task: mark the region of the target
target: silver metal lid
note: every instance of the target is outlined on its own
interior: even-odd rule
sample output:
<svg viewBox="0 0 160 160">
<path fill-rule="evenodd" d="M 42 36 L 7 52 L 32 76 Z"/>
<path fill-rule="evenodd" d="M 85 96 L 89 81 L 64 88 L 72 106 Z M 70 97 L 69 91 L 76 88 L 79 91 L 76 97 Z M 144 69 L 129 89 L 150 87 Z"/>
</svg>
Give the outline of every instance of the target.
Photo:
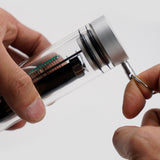
<svg viewBox="0 0 160 160">
<path fill-rule="evenodd" d="M 90 26 L 93 30 L 99 42 L 102 46 L 104 49 L 106 56 L 110 59 L 111 63 L 115 66 L 122 63 L 122 62 L 127 60 L 128 58 L 128 57 L 124 50 L 117 39 L 112 31 L 108 25 L 104 16 L 102 16 L 90 23 Z"/>
</svg>

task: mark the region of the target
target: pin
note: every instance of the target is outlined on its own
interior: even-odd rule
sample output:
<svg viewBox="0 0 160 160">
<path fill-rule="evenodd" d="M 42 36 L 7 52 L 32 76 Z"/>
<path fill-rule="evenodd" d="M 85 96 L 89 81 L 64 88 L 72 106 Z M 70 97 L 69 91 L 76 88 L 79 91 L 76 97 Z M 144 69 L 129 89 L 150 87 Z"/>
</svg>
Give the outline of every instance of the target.
<svg viewBox="0 0 160 160">
<path fill-rule="evenodd" d="M 124 69 L 127 75 L 130 80 L 133 79 L 144 86 L 145 87 L 152 91 L 152 94 L 158 93 L 157 92 L 153 90 L 145 83 L 137 77 L 133 69 L 129 63 L 128 61 L 124 61 L 126 62 L 122 62 L 122 66 Z"/>
</svg>

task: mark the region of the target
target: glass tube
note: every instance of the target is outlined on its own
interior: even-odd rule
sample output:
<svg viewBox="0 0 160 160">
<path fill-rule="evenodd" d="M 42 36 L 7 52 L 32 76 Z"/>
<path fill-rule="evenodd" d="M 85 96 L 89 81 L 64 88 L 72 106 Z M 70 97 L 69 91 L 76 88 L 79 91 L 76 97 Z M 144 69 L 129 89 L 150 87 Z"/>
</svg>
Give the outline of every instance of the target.
<svg viewBox="0 0 160 160">
<path fill-rule="evenodd" d="M 102 16 L 71 34 L 59 42 L 56 43 L 51 46 L 37 55 L 32 56 L 30 59 L 21 63 L 21 67 L 31 78 L 34 84 L 41 96 L 45 105 L 50 105 L 67 93 L 72 91 L 88 81 L 102 74 L 111 69 L 117 65 L 120 64 L 128 59 L 128 57 L 115 36 L 107 24 L 104 16 Z M 2 97 L 0 99 L 0 130 L 6 129 L 20 120 L 18 116 L 11 110 Z"/>
</svg>

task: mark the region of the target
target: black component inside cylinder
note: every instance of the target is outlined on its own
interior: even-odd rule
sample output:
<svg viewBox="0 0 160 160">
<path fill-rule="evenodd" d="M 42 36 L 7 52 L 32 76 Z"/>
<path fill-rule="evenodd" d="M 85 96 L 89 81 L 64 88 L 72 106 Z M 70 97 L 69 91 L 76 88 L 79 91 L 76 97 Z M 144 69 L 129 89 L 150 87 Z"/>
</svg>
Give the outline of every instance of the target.
<svg viewBox="0 0 160 160">
<path fill-rule="evenodd" d="M 46 95 L 47 93 L 52 92 L 53 92 L 59 88 L 62 87 L 67 84 L 80 77 L 84 75 L 84 67 L 80 60 L 79 60 L 78 56 L 76 56 L 69 59 L 69 62 L 64 63 L 64 65 L 57 69 L 52 72 L 51 71 L 44 77 L 38 81 L 34 83 L 35 86 L 42 97 Z M 0 122 L 6 119 L 10 116 L 14 114 L 14 113 L 9 107 L 3 98 L 4 97 L 0 97 Z"/>
<path fill-rule="evenodd" d="M 10 116 L 14 114 L 13 112 L 9 107 L 5 101 L 3 97 L 0 97 L 0 122 L 8 118 L 8 116 Z"/>
<path fill-rule="evenodd" d="M 62 87 L 68 83 L 69 83 L 74 80 L 84 75 L 84 71 L 83 66 L 78 58 L 79 57 L 75 57 L 68 61 L 71 61 L 60 68 L 51 73 L 45 77 L 41 79 L 35 83 L 34 84 L 37 89 L 42 97 L 46 95 L 48 92 L 57 90 L 58 88 Z"/>
<path fill-rule="evenodd" d="M 78 56 L 78 54 L 82 51 L 79 51 L 77 52 L 71 56 L 63 60 L 57 64 L 53 66 L 47 70 L 43 73 L 38 74 L 35 78 L 34 76 L 35 79 L 41 77 L 42 75 L 46 75 L 34 83 L 35 86 L 42 97 L 46 95 L 50 92 L 54 92 L 55 91 L 59 88 L 64 86 L 69 83 L 84 75 L 84 66 L 81 62 Z M 97 59 L 89 45 L 84 35 L 79 32 L 79 34 L 80 40 L 82 44 L 90 58 L 93 62 L 97 68 L 101 70 L 102 65 Z M 100 46 L 99 45 L 91 31 L 86 28 L 87 30 L 87 35 L 95 50 L 103 62 L 108 65 L 109 63 L 105 57 L 104 56 Z M 9 116 L 13 114 L 14 114 L 12 110 L 9 107 L 3 98 L 4 97 L 0 97 L 0 122 L 2 121 Z M 57 66 L 59 65 L 60 67 Z"/>
</svg>

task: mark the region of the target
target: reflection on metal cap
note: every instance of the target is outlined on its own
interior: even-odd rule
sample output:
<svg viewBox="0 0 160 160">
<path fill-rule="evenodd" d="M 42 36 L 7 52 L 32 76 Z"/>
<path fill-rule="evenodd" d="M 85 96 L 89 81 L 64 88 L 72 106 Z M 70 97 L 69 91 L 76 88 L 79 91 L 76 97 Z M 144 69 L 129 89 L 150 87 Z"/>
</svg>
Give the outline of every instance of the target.
<svg viewBox="0 0 160 160">
<path fill-rule="evenodd" d="M 115 66 L 119 64 L 128 59 L 128 57 L 124 50 L 120 44 L 112 31 L 108 25 L 104 16 L 102 16 L 90 23 L 90 25 L 95 33 L 96 36 L 99 41 L 104 49 L 107 57 L 110 59 L 111 63 Z"/>
</svg>

